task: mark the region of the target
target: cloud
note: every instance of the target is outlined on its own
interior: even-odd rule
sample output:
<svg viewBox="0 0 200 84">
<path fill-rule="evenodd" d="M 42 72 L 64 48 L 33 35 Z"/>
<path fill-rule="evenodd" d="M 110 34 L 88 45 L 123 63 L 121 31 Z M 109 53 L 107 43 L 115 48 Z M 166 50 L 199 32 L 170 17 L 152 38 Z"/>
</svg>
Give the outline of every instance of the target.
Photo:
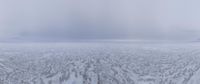
<svg viewBox="0 0 200 84">
<path fill-rule="evenodd" d="M 199 27 L 200 18 L 198 10 L 199 6 L 195 0 L 184 0 L 186 1 L 178 0 L 169 0 L 165 1 L 155 0 L 55 0 L 19 0 L 15 1 L 11 0 L 1 0 L 0 3 L 0 39 L 9 39 L 13 40 L 18 39 L 28 40 L 35 39 L 33 40 L 48 39 L 57 40 L 80 39 L 134 39 L 161 40 L 165 39 L 172 40 L 188 40 L 200 38 L 199 37 L 200 30 Z"/>
</svg>

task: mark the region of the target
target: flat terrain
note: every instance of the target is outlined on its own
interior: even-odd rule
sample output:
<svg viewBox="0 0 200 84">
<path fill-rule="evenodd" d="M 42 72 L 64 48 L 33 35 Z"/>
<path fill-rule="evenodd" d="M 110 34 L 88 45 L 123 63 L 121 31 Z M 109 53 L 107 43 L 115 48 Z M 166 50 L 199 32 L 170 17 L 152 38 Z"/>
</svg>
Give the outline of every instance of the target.
<svg viewBox="0 0 200 84">
<path fill-rule="evenodd" d="M 24 43 L 26 44 L 19 43 L 13 44 L 15 43 L 0 44 L 0 84 L 200 84 L 200 43 L 102 43 L 80 43 L 75 43 Z"/>
</svg>

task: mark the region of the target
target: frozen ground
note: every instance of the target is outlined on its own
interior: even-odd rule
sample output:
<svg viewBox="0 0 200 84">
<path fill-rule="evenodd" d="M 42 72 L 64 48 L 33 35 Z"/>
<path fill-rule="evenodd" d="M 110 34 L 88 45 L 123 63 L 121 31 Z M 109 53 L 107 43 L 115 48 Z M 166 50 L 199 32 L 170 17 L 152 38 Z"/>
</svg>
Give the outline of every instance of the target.
<svg viewBox="0 0 200 84">
<path fill-rule="evenodd" d="M 134 43 L 56 43 L 58 44 L 48 43 L 49 44 L 40 43 L 18 44 L 11 43 L 9 44 L 0 44 L 0 84 L 200 84 L 200 44 L 196 43 L 176 43 L 162 44 L 154 43 L 150 44 Z"/>
</svg>

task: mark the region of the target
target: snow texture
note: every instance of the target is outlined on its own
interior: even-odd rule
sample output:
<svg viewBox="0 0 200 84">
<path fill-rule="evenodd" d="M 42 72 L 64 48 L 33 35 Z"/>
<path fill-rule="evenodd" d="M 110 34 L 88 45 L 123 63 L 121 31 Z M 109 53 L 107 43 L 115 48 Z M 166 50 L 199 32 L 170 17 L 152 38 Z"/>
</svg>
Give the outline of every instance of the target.
<svg viewBox="0 0 200 84">
<path fill-rule="evenodd" d="M 123 43 L 45 43 L 37 43 L 17 44 L 12 43 L 8 44 L 0 44 L 0 84 L 200 84 L 200 44 L 196 43 L 175 44 L 171 43 L 158 44 Z"/>
</svg>

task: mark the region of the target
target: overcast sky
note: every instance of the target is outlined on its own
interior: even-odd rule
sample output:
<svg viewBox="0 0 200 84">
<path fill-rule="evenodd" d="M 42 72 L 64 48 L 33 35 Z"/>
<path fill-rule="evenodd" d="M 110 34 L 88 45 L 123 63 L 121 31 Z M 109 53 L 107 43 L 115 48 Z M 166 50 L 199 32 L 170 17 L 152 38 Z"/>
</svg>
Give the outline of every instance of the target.
<svg viewBox="0 0 200 84">
<path fill-rule="evenodd" d="M 25 40 L 29 41 L 34 40 L 60 40 L 83 39 L 130 39 L 153 40 L 194 40 L 200 38 L 200 1 L 198 0 L 0 0 L 0 40 Z"/>
</svg>

